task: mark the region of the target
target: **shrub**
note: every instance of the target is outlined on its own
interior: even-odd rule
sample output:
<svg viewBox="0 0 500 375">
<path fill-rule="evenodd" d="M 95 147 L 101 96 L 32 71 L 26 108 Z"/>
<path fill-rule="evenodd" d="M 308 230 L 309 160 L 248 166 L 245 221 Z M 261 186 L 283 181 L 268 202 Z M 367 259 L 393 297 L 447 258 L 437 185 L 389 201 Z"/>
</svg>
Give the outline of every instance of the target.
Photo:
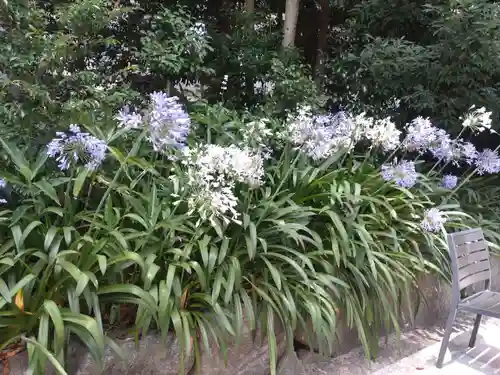
<svg viewBox="0 0 500 375">
<path fill-rule="evenodd" d="M 210 48 L 205 30 L 195 21 L 186 9 L 178 6 L 167 9 L 161 4 L 144 4 L 144 9 L 136 2 L 126 4 L 101 0 L 82 0 L 77 2 L 51 1 L 2 2 L 0 45 L 0 62 L 2 69 L 0 76 L 0 117 L 2 124 L 0 132 L 3 138 L 14 139 L 18 142 L 33 145 L 45 145 L 54 131 L 64 128 L 70 122 L 82 123 L 93 122 L 115 112 L 126 100 L 135 104 L 141 100 L 141 93 L 154 90 L 159 81 L 162 89 L 168 84 L 170 91 L 175 83 L 196 81 L 203 75 L 209 75 L 213 72 L 202 63 Z M 86 116 L 92 112 L 91 120 Z"/>
<path fill-rule="evenodd" d="M 301 329 L 326 352 L 333 344 L 337 313 L 344 310 L 348 323 L 357 329 L 368 356 L 374 356 L 380 328 L 400 330 L 400 305 L 409 299 L 409 290 L 420 272 L 437 272 L 446 277 L 448 266 L 443 230 L 469 226 L 475 219 L 460 209 L 456 193 L 473 178 L 471 173 L 459 182 L 449 176 L 442 187 L 442 172 L 451 162 L 473 165 L 474 173 L 497 173 L 500 169 L 499 157 L 492 150 L 480 153 L 462 139 L 454 140 L 421 117 L 409 124 L 405 138 L 389 119 L 377 120 L 360 115 L 315 115 L 310 108 L 302 107 L 285 121 L 240 117 L 198 105 L 204 111 L 190 116 L 178 100 L 163 93 L 153 93 L 145 110 L 125 108 L 117 115 L 118 125 L 88 128 L 89 134 L 73 124 L 66 133 L 59 133 L 35 162 L 27 162 L 22 152 L 9 143 L 2 143 L 16 173 L 1 173 L 12 193 L 0 215 L 3 244 L 0 251 L 0 331 L 3 347 L 19 339 L 27 343 L 31 371 L 42 374 L 48 359 L 64 374 L 64 349 L 72 333 L 79 336 L 99 363 L 106 343 L 119 350 L 106 336 L 104 329 L 119 305 L 133 310 L 135 337 L 157 329 L 164 337 L 173 330 L 187 355 L 192 339 L 197 356 L 202 346 L 209 351 L 213 339 L 223 351 L 231 338 L 240 338 L 245 327 L 263 329 L 270 343 L 270 368 L 274 374 L 277 360 L 275 316 L 285 328 L 288 349 L 292 348 L 294 331 Z M 474 112 L 466 123 L 470 127 L 487 124 L 488 117 Z M 419 159 L 426 152 L 438 159 L 432 169 Z"/>
</svg>

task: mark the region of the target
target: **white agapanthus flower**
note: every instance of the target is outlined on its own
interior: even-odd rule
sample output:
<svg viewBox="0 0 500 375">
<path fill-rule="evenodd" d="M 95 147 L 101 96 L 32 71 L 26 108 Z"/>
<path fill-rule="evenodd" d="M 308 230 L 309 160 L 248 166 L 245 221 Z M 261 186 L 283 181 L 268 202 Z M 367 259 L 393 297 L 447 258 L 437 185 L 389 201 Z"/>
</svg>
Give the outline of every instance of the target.
<svg viewBox="0 0 500 375">
<path fill-rule="evenodd" d="M 348 151 L 353 148 L 361 133 L 356 131 L 356 125 L 352 118 L 342 111 L 334 115 L 319 115 L 313 116 L 310 107 L 306 106 L 299 107 L 297 115 L 289 117 L 284 134 L 285 138 L 314 160 L 322 160 L 341 150 Z"/>
<path fill-rule="evenodd" d="M 466 128 L 470 128 L 471 130 L 481 132 L 488 128 L 491 132 L 492 121 L 491 116 L 493 112 L 487 111 L 485 107 L 482 107 L 475 110 L 475 106 L 472 106 L 469 113 L 465 117 L 462 122 L 462 126 Z"/>
<path fill-rule="evenodd" d="M 370 141 L 374 147 L 381 147 L 385 152 L 392 151 L 399 147 L 401 140 L 400 142 L 401 131 L 398 130 L 394 122 L 391 121 L 390 117 L 369 121 L 367 119 L 363 121 L 364 125 L 364 136 Z"/>
<path fill-rule="evenodd" d="M 236 209 L 238 201 L 231 186 L 224 186 L 216 190 L 210 191 L 206 188 L 201 188 L 195 189 L 188 199 L 188 206 L 192 211 L 197 210 L 199 211 L 201 218 L 205 220 L 213 216 L 223 216 L 223 218 L 229 217 L 231 219 L 236 220 L 238 217 L 238 213 Z"/>
<path fill-rule="evenodd" d="M 429 209 L 424 212 L 424 216 L 420 224 L 425 231 L 437 233 L 441 230 L 443 225 L 447 222 L 445 215 L 439 209 L 434 207 Z"/>
<path fill-rule="evenodd" d="M 316 160 L 324 159 L 341 150 L 348 152 L 352 150 L 357 143 L 363 139 L 370 141 L 373 146 L 381 149 L 386 152 L 396 150 L 401 143 L 401 132 L 397 128 L 395 123 L 388 117 L 381 119 L 370 117 L 363 113 L 353 116 L 342 111 L 332 115 L 312 115 L 310 107 L 304 106 L 298 109 L 297 116 L 289 117 L 286 128 L 287 139 L 310 157 Z"/>
<path fill-rule="evenodd" d="M 217 175 L 221 177 L 226 177 L 238 182 L 245 183 L 252 186 L 257 186 L 261 184 L 261 180 L 264 174 L 263 165 L 263 161 L 260 155 L 253 153 L 249 150 L 241 149 L 234 145 L 228 147 L 224 147 L 217 145 L 207 145 L 195 158 L 200 171 L 213 176 Z"/>
<path fill-rule="evenodd" d="M 187 203 L 192 211 L 198 210 L 203 220 L 213 217 L 221 217 L 224 221 L 237 220 L 239 215 L 236 209 L 238 201 L 234 193 L 235 183 L 242 183 L 254 187 L 261 185 L 264 174 L 263 159 L 260 154 L 247 149 L 242 149 L 234 145 L 227 147 L 216 145 L 207 145 L 186 151 L 186 163 L 188 167 L 188 186 L 191 193 Z"/>
</svg>

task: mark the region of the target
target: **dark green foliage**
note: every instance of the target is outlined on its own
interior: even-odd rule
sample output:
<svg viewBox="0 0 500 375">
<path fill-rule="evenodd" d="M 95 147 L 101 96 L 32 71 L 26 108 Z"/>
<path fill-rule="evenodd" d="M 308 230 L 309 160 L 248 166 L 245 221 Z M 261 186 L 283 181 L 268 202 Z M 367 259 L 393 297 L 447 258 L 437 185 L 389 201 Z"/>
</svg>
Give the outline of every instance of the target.
<svg viewBox="0 0 500 375">
<path fill-rule="evenodd" d="M 498 81 L 500 69 L 497 56 L 500 47 L 498 9 L 497 3 L 484 0 L 478 1 L 463 0 L 450 2 L 396 1 L 386 2 L 368 0 L 353 6 L 345 23 L 337 25 L 341 32 L 336 32 L 330 56 L 328 83 L 329 89 L 347 105 L 351 105 L 358 101 L 361 106 L 376 112 L 388 107 L 394 98 L 401 101 L 399 112 L 402 120 L 407 121 L 417 115 L 429 116 L 438 119 L 448 130 L 459 133 L 458 119 L 471 105 L 484 106 L 498 114 L 499 92 Z M 495 117 L 495 128 L 498 123 Z"/>
<path fill-rule="evenodd" d="M 121 6 L 114 2 L 103 0 L 86 0 L 77 2 L 45 3 L 30 2 L 26 4 L 10 3 L 3 24 L 4 31 L 0 36 L 0 99 L 2 103 L 0 111 L 1 133 L 8 137 L 21 137 L 24 142 L 31 138 L 34 142 L 46 143 L 54 130 L 66 126 L 68 122 L 83 122 L 94 121 L 85 114 L 91 111 L 93 116 L 102 117 L 121 106 L 125 101 L 136 102 L 139 93 L 162 89 L 178 82 L 195 80 L 202 74 L 209 74 L 211 70 L 200 65 L 209 48 L 206 37 L 199 37 L 190 29 L 195 22 L 184 9 L 169 10 L 161 8 L 153 15 L 144 12 L 141 8 Z"/>
</svg>

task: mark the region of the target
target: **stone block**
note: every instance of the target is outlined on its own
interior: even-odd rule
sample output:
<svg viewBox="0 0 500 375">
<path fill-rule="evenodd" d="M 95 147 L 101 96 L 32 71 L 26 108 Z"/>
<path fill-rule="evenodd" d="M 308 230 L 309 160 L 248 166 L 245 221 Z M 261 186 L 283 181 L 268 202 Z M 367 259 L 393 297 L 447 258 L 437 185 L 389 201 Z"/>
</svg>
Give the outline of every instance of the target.
<svg viewBox="0 0 500 375">
<path fill-rule="evenodd" d="M 254 341 L 253 333 L 246 327 L 245 327 L 243 336 L 238 344 L 229 345 L 227 356 L 227 363 L 225 363 L 223 356 L 215 345 L 212 345 L 210 352 L 203 350 L 200 357 L 200 373 L 203 375 L 270 375 L 270 369 L 269 346 L 266 333 L 257 328 Z M 275 328 L 276 326 L 275 334 L 277 345 L 277 359 L 281 358 L 284 354 L 286 345 L 284 331 L 276 318 Z M 197 374 L 193 369 L 192 375 Z"/>
<path fill-rule="evenodd" d="M 70 375 L 175 375 L 179 374 L 181 359 L 179 343 L 174 335 L 168 335 L 166 343 L 162 341 L 160 335 L 150 334 L 140 339 L 137 346 L 133 339 L 116 340 L 117 344 L 121 347 L 125 355 L 124 361 L 108 348 L 106 350 L 103 369 L 97 366 L 84 346 L 74 342 L 69 350 L 67 367 Z M 28 364 L 27 353 L 23 352 L 9 359 L 9 375 L 25 375 Z M 184 361 L 184 367 L 186 375 L 194 365 L 194 357 L 191 353 Z M 50 375 L 55 374 L 53 369 L 49 365 L 45 374 Z M 3 365 L 0 365 L 0 374 L 3 370 Z"/>
<path fill-rule="evenodd" d="M 414 315 L 413 325 L 408 326 L 407 328 L 424 327 L 430 327 L 447 318 L 451 303 L 451 284 L 438 275 L 434 274 L 423 274 L 418 277 L 417 281 L 418 289 L 414 289 L 411 293 L 412 311 Z"/>
<path fill-rule="evenodd" d="M 347 353 L 354 348 L 359 346 L 360 344 L 357 331 L 353 328 L 349 327 L 342 312 L 338 312 L 336 322 L 337 323 L 336 332 L 332 332 L 332 335 L 335 336 L 335 342 L 330 353 L 326 353 L 333 357 Z M 295 340 L 303 345 L 309 346 L 307 335 L 301 328 L 295 332 Z M 318 342 L 313 342 L 313 350 L 318 351 L 320 346 Z M 312 322 L 308 323 L 309 328 L 308 330 L 312 332 Z M 322 346 L 326 347 L 326 343 Z"/>
<path fill-rule="evenodd" d="M 298 357 L 296 352 L 291 353 L 287 353 L 282 359 L 279 364 L 277 374 L 280 375 L 309 375 L 302 361 Z"/>
</svg>

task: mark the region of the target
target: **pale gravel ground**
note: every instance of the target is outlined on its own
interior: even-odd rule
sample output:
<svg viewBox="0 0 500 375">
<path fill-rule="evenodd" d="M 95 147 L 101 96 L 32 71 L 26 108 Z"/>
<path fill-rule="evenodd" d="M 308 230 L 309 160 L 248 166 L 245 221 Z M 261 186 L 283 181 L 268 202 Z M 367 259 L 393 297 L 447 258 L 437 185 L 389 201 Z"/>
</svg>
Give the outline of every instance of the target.
<svg viewBox="0 0 500 375">
<path fill-rule="evenodd" d="M 376 361 L 367 362 L 361 349 L 356 349 L 344 355 L 334 358 L 327 358 L 308 352 L 300 352 L 299 357 L 302 361 L 308 375 L 431 375 L 500 375 L 500 320 L 484 318 L 478 335 L 476 348 L 472 349 L 467 348 L 473 316 L 465 314 L 458 319 L 449 349 L 445 359 L 445 364 L 442 369 L 436 369 L 435 363 L 439 350 L 443 333 L 443 328 L 420 329 L 409 331 L 402 336 L 399 345 L 394 337 L 390 337 L 386 346 L 383 342 Z"/>
</svg>

